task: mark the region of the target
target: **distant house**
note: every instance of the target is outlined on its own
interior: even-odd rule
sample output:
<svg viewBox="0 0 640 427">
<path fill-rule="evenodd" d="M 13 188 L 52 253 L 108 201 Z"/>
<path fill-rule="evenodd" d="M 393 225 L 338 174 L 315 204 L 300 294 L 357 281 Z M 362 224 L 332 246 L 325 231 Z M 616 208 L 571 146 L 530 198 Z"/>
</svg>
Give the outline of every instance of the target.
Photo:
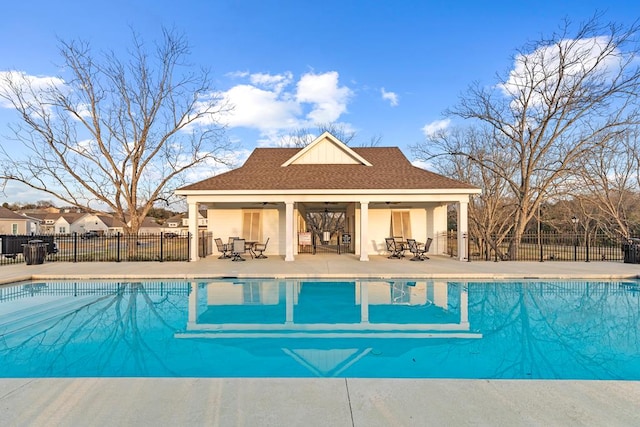
<svg viewBox="0 0 640 427">
<path fill-rule="evenodd" d="M 189 218 L 188 213 L 182 213 L 173 216 L 166 220 L 165 225 L 165 231 L 187 233 L 189 226 Z M 202 209 L 198 211 L 197 218 L 197 222 L 198 230 L 207 230 L 208 226 L 208 211 Z"/>
<path fill-rule="evenodd" d="M 37 219 L 41 220 L 40 231 L 43 234 L 52 234 L 56 233 L 55 230 L 55 224 L 56 220 L 60 217 L 60 213 L 56 212 L 57 213 L 41 212 L 34 212 L 27 215 Z"/>
<path fill-rule="evenodd" d="M 54 223 L 54 234 L 70 234 L 74 231 L 72 227 L 73 223 L 80 217 L 84 214 L 72 213 L 62 213 L 64 214 L 59 214 L 57 218 Z"/>
<path fill-rule="evenodd" d="M 0 206 L 0 234 L 9 234 L 13 235 L 26 234 L 40 234 L 40 226 L 41 220 L 30 216 L 19 214 L 8 209 Z"/>
<path fill-rule="evenodd" d="M 164 227 L 157 223 L 154 218 L 149 217 L 145 217 L 139 229 L 139 233 L 144 234 L 157 234 L 164 231 Z"/>
<path fill-rule="evenodd" d="M 113 232 L 119 228 L 113 226 L 113 218 L 107 215 L 90 213 L 76 214 L 69 213 L 71 214 L 63 214 L 63 216 L 68 216 L 74 219 L 71 225 L 71 232 L 82 234 L 88 232 L 96 232 L 99 234 L 103 234 Z"/>
<path fill-rule="evenodd" d="M 185 214 L 178 214 L 168 218 L 165 222 L 165 226 L 168 230 L 166 231 L 179 232 L 184 227 L 183 224 L 183 219 L 185 216 Z M 187 226 L 188 228 L 188 223 Z"/>
<path fill-rule="evenodd" d="M 20 219 L 20 221 L 7 222 L 8 231 L 4 234 L 26 234 L 30 233 L 55 234 L 83 234 L 87 232 L 96 232 L 101 235 L 123 233 L 127 225 L 112 215 L 99 213 L 82 213 L 75 209 L 68 208 L 55 213 L 40 210 L 27 216 L 16 213 L 2 207 L 6 211 L 4 215 L 9 219 Z M 146 217 L 143 222 L 138 233 L 149 234 L 158 234 L 167 228 L 160 225 L 152 217 Z M 25 232 L 25 226 L 18 225 L 23 223 L 30 218 L 32 225 L 27 226 L 27 230 L 39 230 Z M 16 233 L 10 232 L 14 228 L 18 229 Z M 180 218 L 179 228 L 183 222 Z M 11 224 L 16 224 L 15 228 Z"/>
</svg>

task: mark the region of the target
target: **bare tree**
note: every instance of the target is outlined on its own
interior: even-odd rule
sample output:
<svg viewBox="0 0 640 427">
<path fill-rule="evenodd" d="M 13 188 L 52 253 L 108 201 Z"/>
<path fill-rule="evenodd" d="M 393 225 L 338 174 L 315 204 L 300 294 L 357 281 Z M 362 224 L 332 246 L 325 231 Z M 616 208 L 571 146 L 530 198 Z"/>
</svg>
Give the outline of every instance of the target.
<svg viewBox="0 0 640 427">
<path fill-rule="evenodd" d="M 217 120 L 220 113 L 229 109 L 220 96 L 211 89 L 207 70 L 195 70 L 185 62 L 190 51 L 184 36 L 163 29 L 161 41 L 150 49 L 135 33 L 127 57 L 120 59 L 113 51 L 94 56 L 88 43 L 81 41 L 61 42 L 60 51 L 68 77 L 51 78 L 44 87 L 39 80 L 18 71 L 1 73 L 0 97 L 17 111 L 20 122 L 10 126 L 13 140 L 18 142 L 23 154 L 18 156 L 4 147 L 0 153 L 0 178 L 17 181 L 50 194 L 68 203 L 91 211 L 110 210 L 127 225 L 126 231 L 136 233 L 149 210 L 159 200 L 169 200 L 175 187 L 183 183 L 184 172 L 193 166 L 212 163 L 223 163 L 227 148 L 223 127 Z"/>
<path fill-rule="evenodd" d="M 458 128 L 445 132 L 439 132 L 430 138 L 439 145 L 445 145 L 458 151 L 465 147 L 476 154 L 479 159 L 490 158 L 495 160 L 502 158 L 500 162 L 504 165 L 505 169 L 501 175 L 487 168 L 483 168 L 480 163 L 463 156 L 445 157 L 436 157 L 432 159 L 432 165 L 438 172 L 448 176 L 454 176 L 458 179 L 470 183 L 483 189 L 483 193 L 471 197 L 469 205 L 469 232 L 475 238 L 473 242 L 479 252 L 487 254 L 490 246 L 501 258 L 505 257 L 501 249 L 501 245 L 513 228 L 513 214 L 515 206 L 508 190 L 508 182 L 502 177 L 509 174 L 509 167 L 514 174 L 512 160 L 507 157 L 509 153 L 499 151 L 491 142 L 492 136 L 478 128 L 470 128 L 462 129 Z M 415 152 L 417 157 L 421 157 L 422 151 Z"/>
<path fill-rule="evenodd" d="M 344 124 L 338 123 L 318 123 L 313 127 L 301 127 L 294 130 L 282 138 L 282 146 L 301 148 L 305 147 L 315 140 L 320 135 L 325 132 L 329 132 L 344 143 L 348 145 L 355 137 L 356 133 L 348 129 Z"/>
<path fill-rule="evenodd" d="M 638 154 L 640 150 L 637 139 L 637 131 L 630 131 L 618 135 L 592 151 L 591 155 L 583 157 L 577 171 L 577 184 L 573 192 L 574 200 L 578 201 L 584 216 L 594 220 L 598 227 L 609 232 L 612 236 L 617 235 L 628 239 L 631 235 L 633 225 L 638 223 L 640 216 L 638 212 Z"/>
<path fill-rule="evenodd" d="M 446 140 L 433 140 L 417 148 L 425 159 L 441 155 L 464 157 L 504 179 L 515 204 L 513 215 L 513 236 L 509 247 L 511 259 L 517 259 L 521 237 L 528 223 L 534 216 L 545 195 L 561 185 L 578 160 L 620 132 L 638 122 L 638 97 L 640 86 L 640 70 L 637 59 L 640 48 L 636 39 L 640 27 L 636 24 L 626 27 L 612 23 L 600 24 L 601 16 L 597 15 L 572 32 L 572 23 L 565 21 L 559 32 L 526 46 L 515 54 L 513 69 L 506 75 L 498 77 L 497 85 L 485 86 L 475 83 L 464 93 L 456 106 L 447 111 L 448 115 L 472 120 L 473 126 L 479 126 L 492 134 L 491 145 L 502 154 L 498 157 L 479 157 L 472 147 L 449 145 Z M 505 156 L 512 162 L 504 165 Z"/>
<path fill-rule="evenodd" d="M 327 209 L 322 211 L 307 212 L 306 216 L 307 226 L 309 230 L 315 234 L 318 240 L 322 240 L 323 232 L 329 231 L 331 237 L 344 230 L 345 220 L 345 212 L 332 212 Z"/>
</svg>

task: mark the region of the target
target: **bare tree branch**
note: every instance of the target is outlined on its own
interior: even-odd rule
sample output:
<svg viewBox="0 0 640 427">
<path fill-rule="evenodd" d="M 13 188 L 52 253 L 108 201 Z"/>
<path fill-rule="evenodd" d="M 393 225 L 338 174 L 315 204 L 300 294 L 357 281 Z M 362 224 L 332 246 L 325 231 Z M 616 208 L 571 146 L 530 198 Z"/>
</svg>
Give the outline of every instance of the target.
<svg viewBox="0 0 640 427">
<path fill-rule="evenodd" d="M 109 209 L 135 233 L 157 199 L 170 199 L 175 188 L 182 183 L 184 172 L 194 166 L 212 163 L 226 163 L 225 158 L 229 146 L 224 135 L 224 127 L 218 121 L 220 114 L 231 109 L 211 87 L 207 70 L 194 71 L 186 62 L 189 52 L 189 45 L 183 36 L 164 29 L 161 40 L 151 49 L 134 32 L 128 57 L 120 58 L 113 51 L 94 56 L 89 44 L 82 41 L 60 42 L 60 52 L 67 77 L 51 78 L 46 86 L 27 74 L 18 72 L 2 73 L 0 83 L 0 97 L 14 108 L 21 120 L 11 126 L 12 138 L 23 149 L 20 156 L 4 148 L 0 152 L 0 178 L 21 182 L 31 187 L 48 193 L 68 203 L 91 211 Z"/>
<path fill-rule="evenodd" d="M 513 213 L 513 239 L 510 243 L 511 258 L 516 259 L 520 239 L 528 223 L 534 216 L 545 195 L 557 192 L 559 187 L 568 183 L 567 178 L 575 173 L 575 168 L 586 157 L 617 135 L 639 124 L 640 69 L 637 59 L 640 49 L 636 39 L 640 26 L 636 24 L 626 27 L 612 23 L 601 24 L 599 14 L 572 31 L 573 23 L 565 21 L 559 32 L 547 39 L 543 38 L 516 52 L 513 69 L 507 74 L 498 78 L 497 84 L 487 87 L 476 83 L 470 86 L 457 105 L 447 111 L 448 115 L 470 120 L 473 127 L 479 127 L 485 135 L 492 135 L 485 142 L 496 150 L 478 152 L 478 145 L 451 144 L 442 138 L 431 138 L 426 144 L 415 147 L 418 158 L 428 160 L 436 156 L 462 157 L 497 176 L 506 183 L 515 206 Z"/>
</svg>

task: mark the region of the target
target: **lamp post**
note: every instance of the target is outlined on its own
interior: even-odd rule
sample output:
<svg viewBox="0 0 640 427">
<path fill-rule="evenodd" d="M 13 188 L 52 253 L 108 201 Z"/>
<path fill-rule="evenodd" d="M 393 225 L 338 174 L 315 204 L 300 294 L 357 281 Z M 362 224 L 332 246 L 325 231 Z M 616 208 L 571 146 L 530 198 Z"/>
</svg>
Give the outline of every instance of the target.
<svg viewBox="0 0 640 427">
<path fill-rule="evenodd" d="M 579 220 L 575 215 L 571 219 L 574 229 L 574 261 L 577 261 L 577 248 L 578 244 L 577 227 Z"/>
</svg>

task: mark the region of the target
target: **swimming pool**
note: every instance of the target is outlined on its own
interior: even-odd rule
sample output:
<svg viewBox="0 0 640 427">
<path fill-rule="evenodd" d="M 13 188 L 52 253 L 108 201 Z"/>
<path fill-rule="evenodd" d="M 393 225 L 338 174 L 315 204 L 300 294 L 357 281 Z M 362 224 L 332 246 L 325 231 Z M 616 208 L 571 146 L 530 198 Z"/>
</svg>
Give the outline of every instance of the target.
<svg viewBox="0 0 640 427">
<path fill-rule="evenodd" d="M 224 279 L 200 281 L 62 281 L 32 282 L 0 287 L 0 378 L 46 377 L 311 377 L 552 379 L 597 379 L 640 380 L 640 286 L 638 281 L 535 281 L 499 282 L 431 280 L 348 280 L 334 281 L 303 279 L 261 280 Z"/>
</svg>

